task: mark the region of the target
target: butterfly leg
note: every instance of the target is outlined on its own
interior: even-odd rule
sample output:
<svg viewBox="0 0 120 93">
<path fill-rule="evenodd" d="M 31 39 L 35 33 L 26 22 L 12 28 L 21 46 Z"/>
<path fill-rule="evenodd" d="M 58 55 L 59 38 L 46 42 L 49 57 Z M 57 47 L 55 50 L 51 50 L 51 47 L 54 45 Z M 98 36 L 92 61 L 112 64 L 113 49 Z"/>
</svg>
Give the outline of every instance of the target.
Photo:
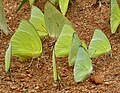
<svg viewBox="0 0 120 93">
<path fill-rule="evenodd" d="M 73 6 L 73 1 L 71 0 L 70 1 L 70 2 Z"/>
<path fill-rule="evenodd" d="M 31 67 L 33 62 L 33 57 L 32 59 L 28 67 Z"/>
<path fill-rule="evenodd" d="M 37 65 L 37 69 L 39 67 L 39 63 L 40 59 L 38 56 Z"/>
</svg>

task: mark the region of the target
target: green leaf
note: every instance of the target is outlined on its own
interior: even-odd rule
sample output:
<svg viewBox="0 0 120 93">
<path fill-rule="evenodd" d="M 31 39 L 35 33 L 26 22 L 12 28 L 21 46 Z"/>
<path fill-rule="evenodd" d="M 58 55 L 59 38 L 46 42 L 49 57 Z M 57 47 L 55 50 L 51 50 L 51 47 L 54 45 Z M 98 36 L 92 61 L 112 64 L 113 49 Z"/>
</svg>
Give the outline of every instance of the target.
<svg viewBox="0 0 120 93">
<path fill-rule="evenodd" d="M 53 65 L 53 69 L 54 81 L 57 82 L 58 82 L 60 78 L 59 77 L 58 73 L 57 72 L 56 62 L 54 48 L 53 50 L 52 59 Z"/>
<path fill-rule="evenodd" d="M 33 57 L 37 58 L 42 52 L 42 44 L 38 34 L 37 31 L 36 31 L 31 23 L 24 19 L 20 22 L 20 24 L 14 35 L 13 35 L 11 39 L 12 45 L 12 55 L 19 57 L 21 60 L 27 60 L 29 58 Z"/>
<path fill-rule="evenodd" d="M 27 1 L 28 0 L 22 0 L 21 4 L 20 5 L 16 11 L 16 14 L 18 12 Z"/>
<path fill-rule="evenodd" d="M 64 25 L 67 24 L 72 26 L 72 23 L 64 16 L 50 3 L 48 1 L 45 6 L 45 14 L 44 12 L 45 19 L 45 23 L 47 28 L 47 32 L 48 31 L 50 36 L 56 38 L 58 38 L 61 32 Z"/>
<path fill-rule="evenodd" d="M 33 5 L 32 7 L 31 14 L 30 21 L 37 31 L 41 39 L 43 39 L 47 34 L 48 36 L 48 31 L 47 33 L 44 19 L 44 15 L 40 9 Z"/>
<path fill-rule="evenodd" d="M 29 0 L 30 7 L 31 6 L 32 6 L 35 0 Z"/>
<path fill-rule="evenodd" d="M 8 30 L 7 26 L 5 13 L 4 10 L 2 3 L 2 0 L 0 0 L 0 26 L 5 34 L 8 35 Z"/>
<path fill-rule="evenodd" d="M 75 33 L 73 34 L 72 43 L 69 54 L 68 59 L 69 66 L 73 66 L 75 64 L 76 56 L 77 58 L 77 53 L 78 49 L 81 44 L 81 42 L 77 34 Z"/>
<path fill-rule="evenodd" d="M 69 0 L 59 0 L 59 6 L 62 13 L 64 16 L 66 13 L 68 8 Z"/>
<path fill-rule="evenodd" d="M 68 56 L 69 52 L 70 52 L 70 48 L 72 43 L 72 37 L 74 32 L 75 32 L 73 28 L 69 25 L 66 24 L 66 26 L 65 24 L 60 35 L 56 43 L 55 44 L 55 51 L 56 57 L 64 57 Z"/>
<path fill-rule="evenodd" d="M 74 67 L 74 78 L 76 82 L 80 82 L 84 80 L 87 76 L 91 74 L 92 72 L 93 67 L 92 66 L 92 62 L 88 54 L 83 47 L 79 47 L 78 51 L 77 56 Z"/>
<path fill-rule="evenodd" d="M 95 29 L 95 31 L 92 39 L 89 46 L 88 51 L 91 58 L 95 58 L 103 54 L 107 53 L 111 50 L 111 46 L 109 41 L 105 34 L 99 29 Z"/>
<path fill-rule="evenodd" d="M 112 34 L 115 33 L 120 23 L 120 9 L 116 0 L 111 0 L 111 13 L 110 20 L 111 30 Z"/>
<path fill-rule="evenodd" d="M 11 51 L 12 53 L 11 41 L 5 55 L 5 71 L 7 72 L 11 71 L 10 70 L 11 56 L 12 54 Z"/>
</svg>

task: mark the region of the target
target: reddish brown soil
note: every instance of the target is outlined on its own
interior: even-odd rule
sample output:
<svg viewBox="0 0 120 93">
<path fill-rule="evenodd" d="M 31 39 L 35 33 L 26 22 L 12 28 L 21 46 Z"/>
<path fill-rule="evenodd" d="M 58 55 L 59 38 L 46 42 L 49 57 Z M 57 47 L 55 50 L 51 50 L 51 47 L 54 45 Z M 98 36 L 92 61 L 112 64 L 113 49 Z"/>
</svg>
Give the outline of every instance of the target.
<svg viewBox="0 0 120 93">
<path fill-rule="evenodd" d="M 69 67 L 68 65 L 67 58 L 58 59 L 57 62 L 58 72 L 59 70 L 61 80 L 59 88 L 55 86 L 53 79 L 52 64 L 51 60 L 52 48 L 53 44 L 52 39 L 48 39 L 44 42 L 43 46 L 45 51 L 45 55 L 42 56 L 39 63 L 39 67 L 37 69 L 36 63 L 37 65 L 37 59 L 33 59 L 35 60 L 30 68 L 28 67 L 31 61 L 32 60 L 29 60 L 25 62 L 21 62 L 15 57 L 12 58 L 11 71 L 11 75 L 6 74 L 4 69 L 4 60 L 5 52 L 8 46 L 9 41 L 16 28 L 18 27 L 19 21 L 22 19 L 20 18 L 24 18 L 28 19 L 29 18 L 30 10 L 28 3 L 24 5 L 24 7 L 16 14 L 15 12 L 19 5 L 21 0 L 3 0 L 3 4 L 4 4 L 7 16 L 7 22 L 9 27 L 10 35 L 5 37 L 4 33 L 0 38 L 0 93 L 22 93 L 26 91 L 29 91 L 26 93 L 120 93 L 120 39 L 120 29 L 118 29 L 116 34 L 115 35 L 111 35 L 110 28 L 110 0 L 101 0 L 101 5 L 94 2 L 97 0 L 72 0 L 72 1 L 69 6 L 68 12 L 66 15 L 73 23 L 74 26 L 81 39 L 85 40 L 85 41 L 88 46 L 92 36 L 95 28 L 100 28 L 108 37 L 110 41 L 112 46 L 112 50 L 110 54 L 104 55 L 98 58 L 93 60 L 94 68 L 93 72 L 89 78 L 85 81 L 81 83 L 75 83 L 73 76 L 73 67 Z M 34 4 L 38 6 L 43 10 L 44 9 L 44 5 L 47 0 L 39 0 Z"/>
</svg>

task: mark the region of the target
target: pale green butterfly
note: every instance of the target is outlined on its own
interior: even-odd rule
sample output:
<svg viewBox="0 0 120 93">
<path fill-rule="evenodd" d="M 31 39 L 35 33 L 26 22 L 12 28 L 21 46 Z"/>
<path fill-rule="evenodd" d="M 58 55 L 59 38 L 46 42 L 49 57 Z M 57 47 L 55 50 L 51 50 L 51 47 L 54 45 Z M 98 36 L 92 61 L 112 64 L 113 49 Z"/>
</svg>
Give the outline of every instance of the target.
<svg viewBox="0 0 120 93">
<path fill-rule="evenodd" d="M 80 39 L 76 33 L 74 33 L 72 38 L 72 42 L 70 50 L 68 57 L 68 60 L 69 66 L 73 66 L 75 63 L 75 61 L 76 59 L 79 46 L 82 46 L 88 53 L 87 46 L 83 40 L 80 40 Z"/>
<path fill-rule="evenodd" d="M 35 0 L 29 0 L 30 7 L 31 6 L 32 6 Z"/>
<path fill-rule="evenodd" d="M 55 50 L 53 49 L 52 59 L 53 69 L 53 73 L 54 81 L 57 83 L 59 83 L 60 78 L 57 71 L 56 61 Z"/>
<path fill-rule="evenodd" d="M 40 56 L 42 52 L 42 45 L 41 41 L 37 32 L 31 23 L 24 19 L 20 22 L 20 24 L 14 35 L 13 35 L 11 39 L 12 45 L 12 55 L 15 56 L 19 57 L 21 60 L 26 60 L 32 57 L 35 57 L 36 58 Z"/>
<path fill-rule="evenodd" d="M 12 46 L 10 41 L 9 46 L 6 52 L 5 57 L 5 71 L 8 72 L 10 71 L 10 64 L 12 53 Z"/>
<path fill-rule="evenodd" d="M 4 9 L 4 8 L 2 4 L 2 0 L 0 0 L 0 26 L 3 31 L 7 36 L 8 34 L 8 30 L 6 20 Z"/>
<path fill-rule="evenodd" d="M 47 30 L 49 33 L 50 37 L 58 38 L 61 32 L 64 25 L 67 24 L 72 26 L 72 23 L 64 16 L 50 3 L 48 1 L 45 6 L 44 17 L 45 15 L 45 22 L 47 29 Z"/>
<path fill-rule="evenodd" d="M 109 41 L 105 34 L 99 29 L 95 29 L 95 31 L 92 39 L 89 46 L 88 51 L 89 54 L 91 58 L 95 58 L 103 54 L 107 53 L 111 50 L 111 46 Z"/>
<path fill-rule="evenodd" d="M 59 0 L 59 6 L 62 13 L 64 16 L 66 13 L 68 8 L 69 0 Z"/>
<path fill-rule="evenodd" d="M 111 0 L 111 14 L 110 18 L 111 32 L 114 33 L 115 33 L 120 23 L 120 9 L 118 4 L 116 0 Z"/>
<path fill-rule="evenodd" d="M 48 36 L 48 33 L 46 29 L 44 18 L 44 15 L 40 9 L 33 5 L 31 11 L 31 16 L 29 21 L 30 21 L 37 31 L 41 39 L 43 39 L 47 34 Z"/>
<path fill-rule="evenodd" d="M 68 56 L 68 60 L 69 66 L 73 66 L 75 62 L 77 55 L 78 49 L 81 44 L 81 42 L 77 34 L 75 33 L 74 32 L 72 39 L 72 43 L 70 49 L 70 51 Z"/>
<path fill-rule="evenodd" d="M 74 32 L 75 32 L 73 28 L 69 25 L 65 24 L 67 25 L 64 25 L 61 33 L 55 44 L 55 51 L 56 57 L 64 57 L 68 56 L 69 52 L 70 52 L 70 48 L 72 43 L 72 37 Z"/>
<path fill-rule="evenodd" d="M 86 77 L 92 73 L 92 69 L 93 69 L 92 65 L 92 61 L 89 56 L 85 49 L 84 48 L 80 46 L 78 49 L 77 56 L 75 61 L 74 70 L 74 78 L 76 82 L 80 82 L 84 80 Z"/>
</svg>

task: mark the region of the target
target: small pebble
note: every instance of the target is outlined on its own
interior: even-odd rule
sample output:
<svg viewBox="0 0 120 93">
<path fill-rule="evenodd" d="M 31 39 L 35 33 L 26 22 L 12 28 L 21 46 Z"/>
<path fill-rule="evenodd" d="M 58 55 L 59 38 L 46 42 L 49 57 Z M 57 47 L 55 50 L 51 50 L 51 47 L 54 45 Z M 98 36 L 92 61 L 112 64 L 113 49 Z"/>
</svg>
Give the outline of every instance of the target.
<svg viewBox="0 0 120 93">
<path fill-rule="evenodd" d="M 7 77 L 3 80 L 7 81 L 11 81 L 11 78 L 9 77 Z"/>
<path fill-rule="evenodd" d="M 104 82 L 104 76 L 96 75 L 92 76 L 91 77 L 91 81 L 95 83 L 96 84 L 100 84 Z"/>
</svg>

